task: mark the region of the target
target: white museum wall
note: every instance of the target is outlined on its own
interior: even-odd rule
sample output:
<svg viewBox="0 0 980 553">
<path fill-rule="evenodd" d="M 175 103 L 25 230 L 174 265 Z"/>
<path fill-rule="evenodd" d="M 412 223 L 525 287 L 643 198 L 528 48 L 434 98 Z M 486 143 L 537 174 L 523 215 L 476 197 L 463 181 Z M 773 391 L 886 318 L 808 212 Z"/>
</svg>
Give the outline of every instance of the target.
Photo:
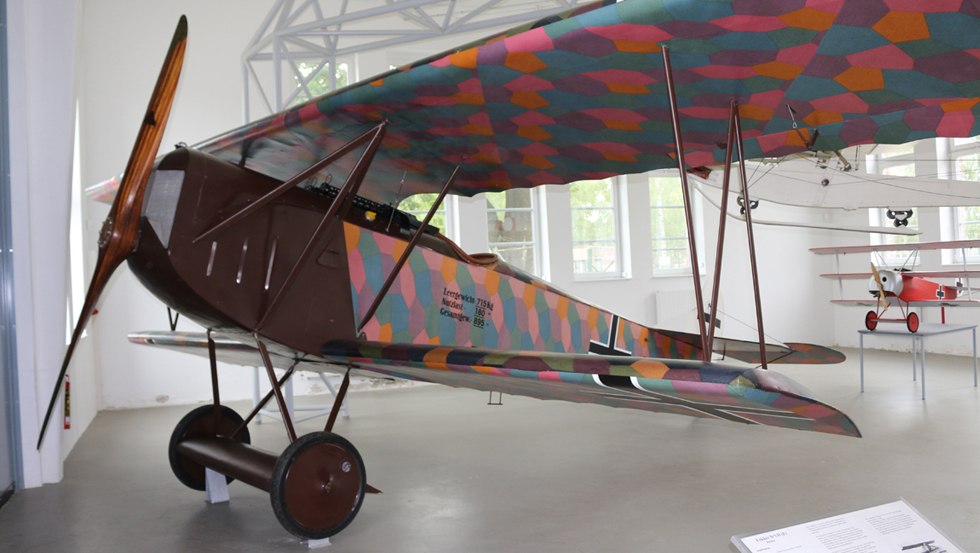
<svg viewBox="0 0 980 553">
<path fill-rule="evenodd" d="M 268 2 L 231 0 L 151 2 L 132 2 L 117 0 L 84 0 L 80 49 L 83 69 L 78 80 L 82 156 L 81 181 L 87 186 L 122 172 L 180 14 L 188 15 L 189 38 L 179 88 L 161 147 L 161 154 L 178 142 L 194 143 L 242 124 L 242 87 L 240 55 L 270 6 Z M 120 269 L 104 293 L 98 312 L 91 323 L 100 375 L 101 400 L 98 408 L 115 408 L 200 401 L 210 396 L 210 378 L 206 359 L 129 344 L 126 337 L 132 331 L 168 328 L 166 308 L 138 283 L 126 266 Z M 222 367 L 222 388 L 229 398 L 251 397 L 251 376 L 242 379 L 240 367 Z M 87 244 L 92 245 L 108 206 L 88 202 Z M 180 329 L 194 329 L 192 324 L 182 321 Z"/>
<path fill-rule="evenodd" d="M 63 401 L 57 401 L 49 430 L 40 452 L 34 447 L 66 346 L 67 246 L 72 174 L 75 86 L 79 4 L 74 0 L 44 2 L 8 1 L 8 79 L 10 110 L 10 148 L 12 220 L 17 347 L 18 395 L 21 445 L 22 485 L 30 487 L 61 480 L 62 462 L 96 413 L 97 388 L 90 340 L 82 339 L 70 371 L 78 390 L 72 397 L 72 429 L 63 431 Z"/>
</svg>

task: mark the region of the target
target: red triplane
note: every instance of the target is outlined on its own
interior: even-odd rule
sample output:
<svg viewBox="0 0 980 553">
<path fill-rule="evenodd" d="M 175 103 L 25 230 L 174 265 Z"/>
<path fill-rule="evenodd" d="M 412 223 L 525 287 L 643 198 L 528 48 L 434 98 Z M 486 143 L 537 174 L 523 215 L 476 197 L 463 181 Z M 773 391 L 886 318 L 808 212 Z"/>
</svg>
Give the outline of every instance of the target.
<svg viewBox="0 0 980 553">
<path fill-rule="evenodd" d="M 853 253 L 876 253 L 892 251 L 906 251 L 910 252 L 902 267 L 892 270 L 878 268 L 872 261 L 870 273 L 827 273 L 820 276 L 842 280 L 849 279 L 868 279 L 868 290 L 874 300 L 834 299 L 833 303 L 848 305 L 868 305 L 876 307 L 865 314 L 865 327 L 869 330 L 875 330 L 879 322 L 903 322 L 911 333 L 918 332 L 920 325 L 920 316 L 910 307 L 940 307 L 942 323 L 946 323 L 945 308 L 957 306 L 980 306 L 980 300 L 972 298 L 968 278 L 980 276 L 980 271 L 963 269 L 957 270 L 923 271 L 912 270 L 907 267 L 914 266 L 919 251 L 930 250 L 957 249 L 962 251 L 961 258 L 965 257 L 965 249 L 980 247 L 980 240 L 960 240 L 935 242 L 815 248 L 810 249 L 817 254 L 834 254 L 838 256 Z M 891 305 L 889 298 L 895 299 L 901 313 L 900 317 L 883 317 Z M 928 278 L 956 279 L 955 284 L 948 285 L 933 281 Z M 965 286 L 961 279 L 967 279 Z"/>
</svg>

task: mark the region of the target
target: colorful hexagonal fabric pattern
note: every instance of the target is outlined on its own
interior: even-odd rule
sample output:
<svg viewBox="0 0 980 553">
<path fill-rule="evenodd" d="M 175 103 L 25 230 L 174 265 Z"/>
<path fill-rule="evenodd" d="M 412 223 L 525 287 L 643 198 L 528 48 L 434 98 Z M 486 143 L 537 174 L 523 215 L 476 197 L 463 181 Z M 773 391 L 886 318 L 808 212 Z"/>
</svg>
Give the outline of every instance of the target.
<svg viewBox="0 0 980 553">
<path fill-rule="evenodd" d="M 980 133 L 980 6 L 973 0 L 738 0 L 705 2 L 694 0 L 626 0 L 616 3 L 604 1 L 396 69 L 201 144 L 203 150 L 285 181 L 379 121 L 389 122 L 383 145 L 360 194 L 388 203 L 415 193 L 437 191 L 457 163 L 462 167 L 452 192 L 467 195 L 510 188 L 562 183 L 676 166 L 661 47 L 669 47 L 688 163 L 692 168 L 722 161 L 730 102 L 737 101 L 743 123 L 746 157 L 775 156 L 807 148 L 831 150 L 862 143 L 898 143 L 934 136 L 972 136 Z M 349 171 L 352 159 L 331 166 L 335 183 Z"/>
</svg>

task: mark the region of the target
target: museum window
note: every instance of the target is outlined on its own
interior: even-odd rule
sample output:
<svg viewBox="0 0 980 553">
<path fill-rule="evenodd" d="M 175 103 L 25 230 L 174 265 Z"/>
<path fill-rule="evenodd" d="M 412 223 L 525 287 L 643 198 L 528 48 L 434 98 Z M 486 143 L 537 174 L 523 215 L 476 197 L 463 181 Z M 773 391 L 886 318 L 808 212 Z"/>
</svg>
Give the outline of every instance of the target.
<svg viewBox="0 0 980 553">
<path fill-rule="evenodd" d="M 621 182 L 622 178 L 615 177 L 602 180 L 579 181 L 570 185 L 573 263 L 573 273 L 576 278 L 583 279 L 624 277 L 623 269 L 621 220 L 619 206 Z"/>
<path fill-rule="evenodd" d="M 653 275 L 659 276 L 691 273 L 691 267 L 684 207 L 683 192 L 679 177 L 651 173 L 648 179 L 650 202 L 650 223 L 651 227 Z M 701 215 L 700 204 L 694 201 L 692 208 L 696 229 L 700 226 Z"/>
<path fill-rule="evenodd" d="M 951 178 L 962 181 L 969 181 L 980 182 L 980 141 L 977 136 L 970 138 L 955 138 L 951 140 L 950 158 L 947 162 Z M 947 209 L 952 232 L 948 233 L 948 238 L 956 240 L 973 240 L 980 239 L 980 206 L 958 206 Z M 971 248 L 965 250 L 959 249 L 943 250 L 943 262 L 947 264 L 980 263 L 980 248 Z"/>
<path fill-rule="evenodd" d="M 310 62 L 299 62 L 295 64 L 293 79 L 297 90 L 294 94 L 293 105 L 302 103 L 314 98 L 344 87 L 350 83 L 350 66 L 346 63 L 337 63 L 332 80 L 330 72 L 330 64 L 325 61 L 320 63 Z"/>
<path fill-rule="evenodd" d="M 398 209 L 414 217 L 420 222 L 425 218 L 428 212 L 438 195 L 435 193 L 428 193 L 426 194 L 417 194 L 404 199 L 398 204 Z M 444 235 L 455 241 L 454 229 L 452 225 L 452 220 L 449 197 L 447 196 L 433 216 L 430 225 L 436 227 Z"/>
<path fill-rule="evenodd" d="M 538 226 L 535 193 L 529 189 L 513 189 L 504 191 L 484 194 L 487 208 L 488 238 L 489 250 L 498 255 L 509 264 L 532 274 L 541 275 L 541 264 L 537 246 Z"/>
<path fill-rule="evenodd" d="M 915 150 L 915 143 L 897 145 L 879 145 L 866 156 L 866 165 L 868 173 L 894 177 L 916 177 Z M 891 267 L 910 266 L 918 264 L 918 257 L 910 250 L 871 253 L 871 258 L 874 263 Z M 919 241 L 918 235 L 900 235 L 871 233 L 871 244 L 876 245 L 914 243 Z M 882 226 L 895 227 L 894 219 L 888 216 L 889 208 L 874 208 L 869 211 L 869 223 L 873 226 Z M 916 231 L 919 227 L 919 210 L 912 206 L 888 206 L 896 211 L 912 210 L 913 214 L 907 220 L 907 225 L 903 227 Z"/>
</svg>

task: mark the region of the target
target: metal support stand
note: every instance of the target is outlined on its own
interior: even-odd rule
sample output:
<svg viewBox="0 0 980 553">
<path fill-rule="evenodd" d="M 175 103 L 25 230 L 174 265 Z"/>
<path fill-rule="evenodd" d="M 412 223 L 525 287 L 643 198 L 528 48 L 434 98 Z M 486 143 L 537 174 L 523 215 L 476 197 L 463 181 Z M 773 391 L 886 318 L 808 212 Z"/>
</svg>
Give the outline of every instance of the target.
<svg viewBox="0 0 980 553">
<path fill-rule="evenodd" d="M 209 468 L 205 467 L 206 502 L 210 504 L 226 503 L 230 501 L 230 496 L 228 490 L 228 485 L 226 476 Z"/>
<path fill-rule="evenodd" d="M 330 538 L 324 538 L 322 539 L 315 540 L 313 539 L 305 541 L 308 549 L 319 549 L 329 547 L 331 544 Z"/>
<path fill-rule="evenodd" d="M 327 403 L 323 403 L 307 406 L 295 406 L 293 383 L 290 379 L 283 383 L 287 407 L 294 423 L 299 423 L 325 415 L 329 413 L 333 404 L 332 399 Z M 255 366 L 253 374 L 253 406 L 258 405 L 262 397 L 261 393 L 260 368 Z M 262 424 L 262 416 L 267 416 L 276 420 L 281 420 L 278 410 L 271 408 L 262 408 L 255 414 L 255 423 Z M 331 383 L 328 375 L 324 373 L 316 373 L 327 389 L 332 398 L 336 398 L 337 394 L 335 386 Z M 345 420 L 350 418 L 349 398 L 344 398 L 341 409 L 341 415 Z M 306 414 L 298 416 L 298 414 L 306 412 Z"/>
<path fill-rule="evenodd" d="M 865 390 L 864 385 L 864 334 L 859 332 L 860 363 L 860 392 L 864 393 Z"/>
<path fill-rule="evenodd" d="M 887 330 L 879 328 L 874 331 L 864 330 L 859 330 L 860 363 L 860 390 L 864 393 L 864 335 L 895 336 L 909 337 L 912 343 L 911 348 L 913 368 L 913 382 L 918 377 L 921 393 L 921 399 L 925 401 L 926 391 L 926 353 L 925 342 L 926 338 L 937 335 L 970 330 L 973 349 L 972 358 L 974 387 L 978 385 L 976 334 L 976 325 L 943 325 L 934 324 L 921 326 L 917 332 L 913 333 L 904 330 Z"/>
<path fill-rule="evenodd" d="M 491 390 L 489 393 L 489 397 L 487 405 L 499 406 L 503 405 L 502 400 L 502 396 L 503 396 L 502 392 L 497 391 L 497 401 L 494 401 L 494 394 L 495 392 Z"/>
</svg>

